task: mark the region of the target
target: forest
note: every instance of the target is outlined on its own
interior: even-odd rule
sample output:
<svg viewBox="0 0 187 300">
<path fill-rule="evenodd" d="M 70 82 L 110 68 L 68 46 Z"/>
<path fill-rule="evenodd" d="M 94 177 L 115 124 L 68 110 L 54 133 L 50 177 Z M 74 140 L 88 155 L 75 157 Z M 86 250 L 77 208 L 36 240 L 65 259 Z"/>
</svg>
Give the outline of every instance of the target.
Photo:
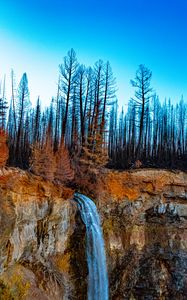
<svg viewBox="0 0 187 300">
<path fill-rule="evenodd" d="M 134 94 L 128 103 L 127 109 L 122 108 L 121 112 L 118 111 L 118 102 L 116 96 L 117 84 L 109 62 L 97 61 L 93 67 L 86 67 L 78 62 L 75 51 L 71 49 L 64 58 L 63 62 L 59 66 L 59 77 L 56 96 L 52 98 L 50 106 L 43 109 L 38 97 L 36 107 L 32 107 L 30 100 L 27 74 L 24 73 L 18 86 L 15 83 L 15 73 L 11 71 L 11 99 L 6 99 L 6 83 L 2 81 L 0 88 L 0 134 L 1 156 L 0 160 L 10 166 L 23 168 L 53 180 L 63 181 L 72 179 L 81 158 L 87 160 L 90 165 L 105 166 L 109 168 L 124 169 L 147 167 L 178 169 L 187 170 L 187 104 L 182 96 L 178 103 L 172 104 L 171 100 L 160 101 L 151 83 L 152 73 L 144 64 L 139 65 L 134 78 L 130 83 L 134 89 Z"/>
</svg>

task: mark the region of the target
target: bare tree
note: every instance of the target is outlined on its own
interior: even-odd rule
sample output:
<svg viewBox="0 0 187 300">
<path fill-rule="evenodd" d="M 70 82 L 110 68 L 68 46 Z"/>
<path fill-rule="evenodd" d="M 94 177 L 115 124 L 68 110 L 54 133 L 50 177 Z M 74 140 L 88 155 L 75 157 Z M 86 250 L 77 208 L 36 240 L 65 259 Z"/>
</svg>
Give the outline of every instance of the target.
<svg viewBox="0 0 187 300">
<path fill-rule="evenodd" d="M 17 104 L 18 112 L 18 128 L 16 142 L 16 150 L 15 152 L 17 164 L 20 166 L 23 166 L 23 158 L 21 152 L 22 152 L 23 138 L 23 130 L 25 122 L 26 115 L 28 110 L 30 106 L 29 94 L 28 83 L 27 75 L 25 72 L 22 77 L 18 88 L 17 95 L 18 100 Z"/>
<path fill-rule="evenodd" d="M 140 119 L 139 124 L 139 135 L 135 156 L 136 154 L 136 159 L 138 158 L 142 141 L 143 138 L 144 122 L 147 106 L 149 105 L 149 101 L 152 96 L 152 92 L 153 90 L 150 85 L 152 74 L 152 72 L 142 64 L 141 64 L 138 69 L 136 73 L 135 79 L 131 81 L 132 86 L 136 88 L 135 93 L 135 98 L 132 99 L 135 103 L 139 110 Z"/>
<path fill-rule="evenodd" d="M 70 105 L 70 102 L 73 90 L 73 84 L 75 81 L 76 69 L 77 71 L 78 64 L 75 51 L 72 48 L 64 58 L 64 63 L 59 66 L 60 70 L 60 89 L 65 102 L 65 113 L 64 117 L 62 121 L 62 126 L 61 141 L 64 142 L 64 140 L 66 132 L 67 127 L 68 113 Z"/>
<path fill-rule="evenodd" d="M 8 106 L 8 103 L 5 96 L 5 83 L 6 77 L 4 76 L 3 88 L 2 95 L 1 94 L 1 87 L 0 90 L 0 129 L 5 129 L 6 123 L 6 118 Z"/>
</svg>

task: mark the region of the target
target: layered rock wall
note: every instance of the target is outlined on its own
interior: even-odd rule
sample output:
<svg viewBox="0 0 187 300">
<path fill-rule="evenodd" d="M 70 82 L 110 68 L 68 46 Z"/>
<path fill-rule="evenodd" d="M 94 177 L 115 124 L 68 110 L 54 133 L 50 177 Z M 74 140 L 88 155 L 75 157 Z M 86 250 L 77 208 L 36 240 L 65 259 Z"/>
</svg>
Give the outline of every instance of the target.
<svg viewBox="0 0 187 300">
<path fill-rule="evenodd" d="M 86 275 L 86 260 L 82 252 L 84 248 L 84 239 L 85 229 L 77 213 L 77 209 L 75 204 L 72 200 L 73 191 L 67 188 L 56 186 L 40 178 L 16 169 L 4 169 L 0 170 L 0 274 L 0 299 L 38 299 L 73 299 L 82 289 L 82 293 L 86 294 L 86 286 L 85 281 Z M 81 273 L 77 265 L 82 263 L 84 268 L 83 279 L 81 280 Z"/>
<path fill-rule="evenodd" d="M 94 195 L 93 199 L 97 205 L 101 218 L 105 241 L 110 289 L 110 299 L 141 299 L 179 300 L 187 299 L 187 174 L 182 172 L 173 172 L 162 170 L 144 170 L 121 172 L 103 170 L 94 184 L 94 191 L 90 190 L 90 195 Z M 69 188 L 52 184 L 38 177 L 17 169 L 3 168 L 0 172 L 0 299 L 4 300 L 17 299 L 46 299 L 50 300 L 71 299 L 87 299 L 87 269 L 85 245 L 85 227 L 81 219 L 75 203 L 72 199 L 74 191 Z"/>
<path fill-rule="evenodd" d="M 129 172 L 108 172 L 103 178 L 103 189 L 98 196 L 98 205 L 102 219 L 108 260 L 111 299 L 187 299 L 187 174 L 180 172 L 173 172 L 162 170 L 140 170 Z"/>
</svg>

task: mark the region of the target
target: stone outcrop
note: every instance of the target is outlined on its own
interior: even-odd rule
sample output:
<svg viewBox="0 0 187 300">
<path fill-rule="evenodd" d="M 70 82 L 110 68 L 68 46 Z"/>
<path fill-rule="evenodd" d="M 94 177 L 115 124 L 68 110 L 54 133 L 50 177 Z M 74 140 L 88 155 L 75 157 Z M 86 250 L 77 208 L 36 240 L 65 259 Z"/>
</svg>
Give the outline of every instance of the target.
<svg viewBox="0 0 187 300">
<path fill-rule="evenodd" d="M 56 186 L 38 177 L 16 169 L 5 169 L 0 169 L 0 274 L 0 299 L 38 299 L 80 299 L 76 296 L 82 293 L 86 294 L 86 260 L 84 254 L 84 242 L 85 229 L 79 217 L 75 203 L 71 201 L 73 190 L 60 186 Z"/>
<path fill-rule="evenodd" d="M 187 174 L 182 172 L 173 172 L 162 170 L 148 170 L 140 169 L 136 171 L 121 172 L 104 170 L 94 180 L 94 190 L 87 185 L 86 194 L 94 199 L 100 213 L 104 234 L 107 258 L 111 299 L 127 299 L 131 300 L 152 299 L 169 300 L 186 299 L 187 295 Z M 87 299 L 87 269 L 85 249 L 85 227 L 81 219 L 75 203 L 72 199 L 74 191 L 68 187 L 54 185 L 38 177 L 17 169 L 3 168 L 0 172 L 0 299 L 38 299 L 58 300 L 63 299 Z"/>
<path fill-rule="evenodd" d="M 108 260 L 108 267 L 110 282 L 110 289 L 111 299 L 173 299 L 187 299 L 187 174 L 180 172 L 173 172 L 162 170 L 139 170 L 130 172 L 107 172 L 103 178 L 102 190 L 98 196 L 98 205 L 102 219 Z"/>
</svg>

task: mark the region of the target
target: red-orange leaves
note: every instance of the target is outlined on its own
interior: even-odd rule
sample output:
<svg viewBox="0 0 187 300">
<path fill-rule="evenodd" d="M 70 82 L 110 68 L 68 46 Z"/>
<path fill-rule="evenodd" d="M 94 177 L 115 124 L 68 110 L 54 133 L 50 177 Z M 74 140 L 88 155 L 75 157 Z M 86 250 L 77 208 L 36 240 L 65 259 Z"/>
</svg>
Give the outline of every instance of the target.
<svg viewBox="0 0 187 300">
<path fill-rule="evenodd" d="M 9 156 L 9 151 L 6 143 L 7 139 L 7 135 L 4 130 L 0 129 L 0 167 L 5 166 Z"/>
</svg>

